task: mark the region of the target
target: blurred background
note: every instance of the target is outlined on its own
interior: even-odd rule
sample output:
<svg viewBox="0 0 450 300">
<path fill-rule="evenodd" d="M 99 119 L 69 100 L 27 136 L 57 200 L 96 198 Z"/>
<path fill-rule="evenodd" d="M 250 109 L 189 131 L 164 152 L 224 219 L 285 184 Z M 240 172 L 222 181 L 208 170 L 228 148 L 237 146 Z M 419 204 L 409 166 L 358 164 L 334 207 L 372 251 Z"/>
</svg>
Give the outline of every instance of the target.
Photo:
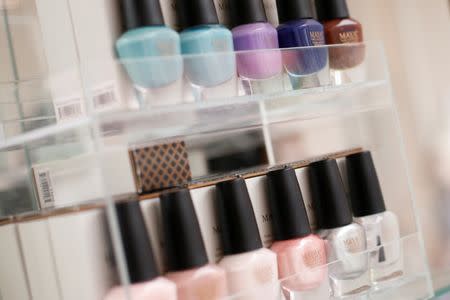
<svg viewBox="0 0 450 300">
<path fill-rule="evenodd" d="M 435 290 L 443 287 L 450 279 L 450 102 L 450 85 L 449 78 L 450 62 L 449 58 L 450 48 L 450 12 L 448 0 L 347 0 L 353 16 L 364 25 L 365 40 L 382 40 L 385 46 L 393 87 L 393 92 L 397 107 L 407 153 L 407 158 L 410 169 L 411 181 L 415 195 L 417 210 L 420 217 L 419 221 L 423 232 L 431 269 L 434 278 Z"/>
</svg>

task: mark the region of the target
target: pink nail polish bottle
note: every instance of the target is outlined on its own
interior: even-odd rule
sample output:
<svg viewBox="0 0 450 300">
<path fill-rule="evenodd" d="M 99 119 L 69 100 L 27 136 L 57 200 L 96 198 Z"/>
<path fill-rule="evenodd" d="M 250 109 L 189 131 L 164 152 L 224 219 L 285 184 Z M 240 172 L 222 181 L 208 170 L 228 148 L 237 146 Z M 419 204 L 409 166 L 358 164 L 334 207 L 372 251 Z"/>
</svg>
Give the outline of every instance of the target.
<svg viewBox="0 0 450 300">
<path fill-rule="evenodd" d="M 270 172 L 267 176 L 268 180 L 269 203 L 271 208 L 275 242 L 271 248 L 277 254 L 278 260 L 278 269 L 280 279 L 287 279 L 282 282 L 282 288 L 285 295 L 289 295 L 291 293 L 316 289 L 327 279 L 327 270 L 326 266 L 327 262 L 325 242 L 317 236 L 312 234 L 300 187 L 294 169 L 287 167 L 286 168 Z"/>
<path fill-rule="evenodd" d="M 131 202 L 125 202 L 116 204 L 116 208 L 119 225 L 122 241 L 124 247 L 128 271 L 131 284 L 129 287 L 129 296 L 134 300 L 145 300 L 149 299 L 156 300 L 177 300 L 176 285 L 172 282 L 165 278 L 160 276 L 155 263 L 151 246 L 148 234 L 140 207 L 136 200 Z M 119 286 L 112 289 L 105 297 L 106 300 L 118 300 L 127 299 L 124 287 Z"/>
<path fill-rule="evenodd" d="M 209 264 L 199 225 L 189 190 L 185 189 L 180 190 L 161 195 L 161 206 L 163 223 L 165 247 L 166 251 L 169 272 L 166 276 L 177 284 L 177 290 L 178 300 L 211 300 L 220 299 L 227 295 L 227 284 L 225 271 L 221 268 L 215 265 Z"/>
<path fill-rule="evenodd" d="M 265 299 L 270 300 L 279 298 L 279 290 L 277 264 L 276 254 L 269 250 L 263 247 L 257 225 L 255 216 L 246 185 L 245 180 L 241 178 L 236 179 L 217 184 L 217 208 L 219 221 L 222 231 L 222 240 L 224 253 L 225 255 L 218 265 L 227 271 L 227 278 L 230 295 L 238 294 L 238 299 L 242 300 L 255 299 Z"/>
</svg>

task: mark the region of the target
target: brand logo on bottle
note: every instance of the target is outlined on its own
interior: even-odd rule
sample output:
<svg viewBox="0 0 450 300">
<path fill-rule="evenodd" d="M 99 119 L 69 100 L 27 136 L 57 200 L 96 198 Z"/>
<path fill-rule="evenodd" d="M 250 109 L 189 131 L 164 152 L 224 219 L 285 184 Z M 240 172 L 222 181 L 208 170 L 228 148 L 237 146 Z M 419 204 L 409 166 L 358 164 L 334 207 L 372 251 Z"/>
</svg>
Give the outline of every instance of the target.
<svg viewBox="0 0 450 300">
<path fill-rule="evenodd" d="M 320 31 L 311 31 L 310 34 L 311 40 L 314 46 L 318 46 L 326 44 L 325 43 L 324 33 Z"/>
<path fill-rule="evenodd" d="M 216 225 L 212 227 L 214 233 L 217 234 L 221 234 L 222 232 L 222 230 L 220 226 Z"/>
<path fill-rule="evenodd" d="M 341 43 L 355 43 L 360 42 L 360 38 L 359 31 L 346 31 L 348 32 L 343 32 L 339 33 L 339 39 Z"/>
<path fill-rule="evenodd" d="M 162 55 L 168 55 L 166 56 L 174 55 L 176 52 L 174 43 L 167 41 L 158 41 L 156 44 L 156 46 L 161 56 Z"/>
<path fill-rule="evenodd" d="M 274 271 L 272 267 L 273 266 L 256 266 L 254 270 L 254 275 L 258 282 L 263 283 L 267 283 L 271 281 L 274 277 Z"/>
<path fill-rule="evenodd" d="M 303 255 L 303 259 L 306 266 L 310 268 L 314 268 L 326 264 L 325 257 L 323 250 L 315 249 L 313 250 L 308 251 Z"/>
<path fill-rule="evenodd" d="M 361 251 L 363 248 L 363 246 L 360 238 L 356 237 L 350 237 L 352 238 L 345 239 L 344 242 L 345 249 L 349 252 L 353 253 Z"/>
<path fill-rule="evenodd" d="M 267 223 L 272 222 L 272 214 L 263 214 L 262 217 L 263 223 Z"/>
</svg>

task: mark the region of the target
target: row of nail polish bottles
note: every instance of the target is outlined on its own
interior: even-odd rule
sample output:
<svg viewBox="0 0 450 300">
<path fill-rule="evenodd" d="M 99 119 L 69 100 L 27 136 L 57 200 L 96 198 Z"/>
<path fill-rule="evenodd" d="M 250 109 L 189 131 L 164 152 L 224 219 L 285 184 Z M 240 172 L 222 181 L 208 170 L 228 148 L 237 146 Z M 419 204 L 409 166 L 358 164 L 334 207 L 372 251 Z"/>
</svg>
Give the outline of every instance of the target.
<svg viewBox="0 0 450 300">
<path fill-rule="evenodd" d="M 364 292 L 372 288 L 379 289 L 386 284 L 402 275 L 403 263 L 399 242 L 400 236 L 399 226 L 397 218 L 394 214 L 386 210 L 375 168 L 370 152 L 364 152 L 346 157 L 346 164 L 350 194 L 350 200 L 346 194 L 339 170 L 335 160 L 326 160 L 312 164 L 309 168 L 309 177 L 311 192 L 319 228 L 318 234 L 327 241 L 326 247 L 329 262 L 338 261 L 338 263 L 331 263 L 329 267 L 329 275 L 332 292 L 336 296 L 348 296 Z"/>
<path fill-rule="evenodd" d="M 310 0 L 281 0 L 277 1 L 281 25 L 276 29 L 268 22 L 262 0 L 230 0 L 230 12 L 234 27 L 231 32 L 219 23 L 213 0 L 180 0 L 176 2 L 179 20 L 182 30 L 180 34 L 165 26 L 158 0 L 134 0 L 132 1 L 120 1 L 123 18 L 124 35 L 116 42 L 117 52 L 133 82 L 142 89 L 158 89 L 180 80 L 184 72 L 200 98 L 202 89 L 218 86 L 232 80 L 237 72 L 243 83 L 247 94 L 251 94 L 273 90 L 273 86 L 281 83 L 280 77 L 284 65 L 291 78 L 301 77 L 316 73 L 325 67 L 327 63 L 328 51 L 324 48 L 285 51 L 283 56 L 274 49 L 324 45 L 326 43 L 345 43 L 362 41 L 362 33 L 360 24 L 349 18 L 345 0 L 317 1 L 320 19 L 324 21 L 324 26 L 313 19 L 313 9 Z M 354 55 L 349 58 L 349 52 L 344 49 L 337 49 L 330 54 L 334 67 L 348 68 L 363 61 L 364 51 L 353 51 Z M 241 53 L 234 57 L 233 51 L 254 51 L 250 53 Z M 183 62 L 179 54 L 191 55 Z M 292 81 L 294 89 L 302 87 Z M 230 87 L 230 96 L 235 91 Z"/>
<path fill-rule="evenodd" d="M 347 157 L 346 162 L 351 201 L 347 199 L 336 161 L 328 160 L 317 162 L 308 167 L 311 192 L 319 225 L 317 235 L 312 233 L 295 171 L 289 167 L 268 173 L 268 189 L 275 241 L 270 250 L 263 247 L 244 178 L 238 178 L 216 184 L 216 203 L 224 256 L 217 266 L 209 264 L 199 226 L 189 191 L 185 189 L 161 195 L 161 202 L 165 247 L 169 273 L 165 276 L 172 281 L 158 277 L 140 207 L 137 202 L 117 204 L 118 216 L 131 282 L 130 292 L 134 299 L 145 299 L 151 296 L 155 299 L 165 299 L 160 295 L 172 295 L 170 299 L 218 299 L 227 295 L 241 294 L 243 299 L 276 299 L 279 294 L 277 279 L 284 279 L 281 284 L 284 296 L 288 299 L 295 299 L 296 293 L 317 289 L 328 277 L 330 282 L 332 296 L 338 298 L 364 293 L 372 287 L 378 289 L 402 275 L 402 257 L 399 242 L 400 235 L 398 222 L 395 215 L 386 210 L 375 168 L 369 151 Z M 124 289 L 115 288 L 106 299 L 118 299 L 123 295 Z"/>
</svg>

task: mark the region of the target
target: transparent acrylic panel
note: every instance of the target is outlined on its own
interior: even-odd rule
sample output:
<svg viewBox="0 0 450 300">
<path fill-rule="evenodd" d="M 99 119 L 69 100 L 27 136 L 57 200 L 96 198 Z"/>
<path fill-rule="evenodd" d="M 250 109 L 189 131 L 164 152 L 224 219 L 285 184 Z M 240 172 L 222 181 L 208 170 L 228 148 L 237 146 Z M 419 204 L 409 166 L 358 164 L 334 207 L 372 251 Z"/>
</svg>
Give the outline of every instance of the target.
<svg viewBox="0 0 450 300">
<path fill-rule="evenodd" d="M 328 299 L 429 299 L 432 295 L 432 291 L 429 284 L 426 264 L 417 258 L 422 256 L 419 236 L 415 234 L 396 241 L 391 244 L 387 244 L 374 249 L 370 249 L 366 252 L 352 254 L 347 256 L 345 260 L 332 262 L 327 265 L 313 269 L 308 271 L 324 279 L 311 289 L 302 290 L 301 284 L 305 279 L 305 274 L 302 273 L 279 281 L 275 284 L 268 285 L 232 296 L 226 299 L 305 299 L 309 300 Z M 356 261 L 366 259 L 374 253 L 379 252 L 381 248 L 388 248 L 391 247 L 399 247 L 403 261 L 402 268 L 398 273 L 398 276 L 390 278 L 382 287 L 372 286 L 370 282 L 370 271 L 368 270 L 353 278 L 347 282 L 340 280 L 336 280 L 336 275 L 348 265 Z M 345 285 L 356 288 L 354 291 L 346 295 L 340 295 L 340 289 Z M 276 295 L 271 297 L 267 297 L 269 291 L 273 293 L 275 291 Z"/>
<path fill-rule="evenodd" d="M 88 123 L 82 122 L 75 125 L 55 128 L 55 125 L 50 126 L 51 130 L 29 133 L 4 140 L 0 145 L 0 175 L 2 179 L 2 186 L 1 190 L 3 195 L 0 199 L 0 215 L 12 215 L 56 206 L 61 207 L 70 204 L 79 203 L 80 198 L 86 201 L 102 197 L 102 194 L 98 194 L 94 197 L 89 197 L 84 194 L 79 181 L 84 177 L 89 178 L 88 174 L 100 169 L 94 150 L 95 146 Z M 102 186 L 101 178 L 98 174 L 97 183 L 92 182 L 92 189 L 97 189 Z M 79 198 L 74 194 L 77 190 L 81 193 Z M 24 126 L 31 125 L 24 121 Z"/>
<path fill-rule="evenodd" d="M 335 89 L 360 85 L 380 83 L 387 79 L 385 70 L 383 66 L 384 58 L 379 44 L 375 43 L 357 45 L 332 46 L 261 50 L 238 52 L 225 52 L 221 51 L 194 55 L 170 55 L 129 57 L 115 60 L 91 61 L 84 61 L 82 65 L 83 78 L 89 94 L 89 107 L 95 109 L 98 105 L 99 92 L 108 82 L 115 97 L 132 97 L 126 100 L 129 108 L 137 104 L 142 108 L 152 108 L 215 100 L 224 102 L 236 97 L 241 97 L 240 101 L 248 101 L 256 96 L 263 97 L 289 92 L 299 95 L 305 93 L 318 93 L 326 89 Z M 347 57 L 354 49 L 364 52 L 364 59 L 357 64 L 340 69 L 332 69 L 328 63 L 329 53 L 340 53 Z M 267 61 L 272 61 L 275 57 L 279 66 L 276 72 L 264 72 L 269 67 Z"/>
</svg>

